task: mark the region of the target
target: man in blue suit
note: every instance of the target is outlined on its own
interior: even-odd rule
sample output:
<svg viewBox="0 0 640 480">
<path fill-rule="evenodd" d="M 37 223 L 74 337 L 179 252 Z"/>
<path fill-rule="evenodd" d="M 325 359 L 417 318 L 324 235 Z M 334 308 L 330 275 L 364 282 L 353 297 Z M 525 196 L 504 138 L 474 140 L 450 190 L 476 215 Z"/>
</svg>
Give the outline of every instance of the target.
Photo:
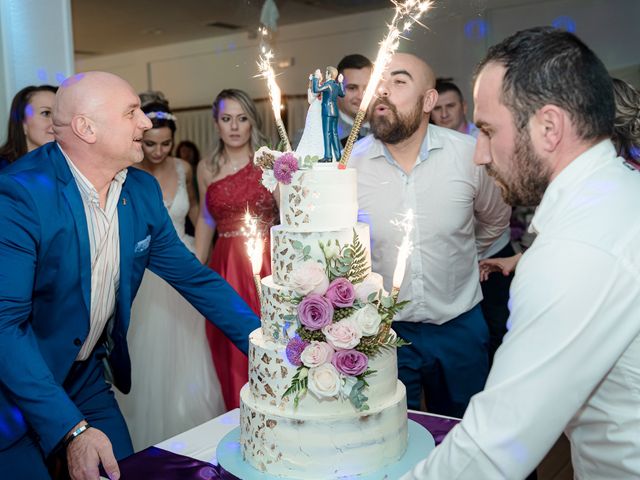
<svg viewBox="0 0 640 480">
<path fill-rule="evenodd" d="M 151 127 L 131 86 L 119 77 L 101 72 L 90 72 L 69 78 L 58 91 L 54 113 L 55 141 L 35 150 L 5 169 L 0 177 L 0 471 L 10 479 L 48 479 L 47 460 L 58 457 L 66 458 L 72 479 L 97 480 L 100 463 L 112 480 L 120 477 L 116 460 L 133 453 L 129 435 L 108 382 L 112 381 L 124 393 L 131 387 L 130 363 L 126 339 L 131 306 L 146 267 L 166 280 L 246 353 L 249 333 L 260 325 L 257 318 L 232 288 L 219 275 L 199 263 L 178 238 L 162 200 L 161 188 L 153 177 L 136 168 L 127 168 L 143 159 L 141 143 L 143 132 Z"/>
<path fill-rule="evenodd" d="M 312 91 L 317 94 L 321 92 L 322 112 L 322 120 L 324 143 L 324 158 L 319 162 L 330 162 L 334 159 L 339 162 L 341 155 L 341 146 L 340 139 L 338 135 L 338 122 L 339 114 L 337 102 L 338 97 L 344 97 L 345 93 L 342 81 L 342 74 L 338 75 L 337 70 L 329 65 L 326 69 L 325 80 L 322 84 L 319 84 L 321 77 L 320 71 L 316 70 L 315 74 L 312 77 Z"/>
</svg>

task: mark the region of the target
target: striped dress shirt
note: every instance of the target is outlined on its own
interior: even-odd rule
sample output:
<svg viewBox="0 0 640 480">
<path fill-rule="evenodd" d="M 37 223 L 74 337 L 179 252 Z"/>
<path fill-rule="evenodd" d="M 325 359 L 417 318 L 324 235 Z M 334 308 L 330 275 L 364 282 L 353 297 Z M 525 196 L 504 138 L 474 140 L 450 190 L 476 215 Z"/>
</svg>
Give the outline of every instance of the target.
<svg viewBox="0 0 640 480">
<path fill-rule="evenodd" d="M 118 292 L 120 271 L 119 264 L 120 260 L 119 229 L 117 207 L 123 184 L 126 178 L 127 170 L 122 170 L 116 174 L 110 185 L 104 209 L 100 207 L 98 192 L 86 177 L 80 172 L 67 155 L 61 148 L 63 154 L 68 164 L 80 192 L 86 216 L 91 259 L 90 330 L 76 358 L 77 361 L 87 360 L 102 334 L 106 325 L 110 324 L 115 314 L 116 297 Z"/>
</svg>

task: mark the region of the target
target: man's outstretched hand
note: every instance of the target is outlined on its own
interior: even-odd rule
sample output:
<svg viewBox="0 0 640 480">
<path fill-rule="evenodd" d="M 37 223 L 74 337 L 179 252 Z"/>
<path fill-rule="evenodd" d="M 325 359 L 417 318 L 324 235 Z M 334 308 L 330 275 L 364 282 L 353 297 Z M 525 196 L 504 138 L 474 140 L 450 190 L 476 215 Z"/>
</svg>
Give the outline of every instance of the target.
<svg viewBox="0 0 640 480">
<path fill-rule="evenodd" d="M 100 480 L 99 466 L 101 463 L 110 480 L 119 480 L 120 476 L 119 468 L 113 452 L 112 446 L 107 436 L 101 431 L 95 428 L 91 427 L 85 431 L 70 442 L 66 450 L 69 472 L 72 480 Z M 76 426 L 73 431 L 87 423 L 83 421 Z"/>
</svg>

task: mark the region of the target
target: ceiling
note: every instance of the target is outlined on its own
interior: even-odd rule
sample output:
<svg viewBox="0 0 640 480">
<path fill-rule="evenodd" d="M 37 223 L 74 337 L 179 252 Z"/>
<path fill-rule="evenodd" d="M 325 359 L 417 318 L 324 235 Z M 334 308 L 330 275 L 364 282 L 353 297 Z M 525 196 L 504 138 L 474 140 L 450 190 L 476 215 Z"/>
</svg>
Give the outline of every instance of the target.
<svg viewBox="0 0 640 480">
<path fill-rule="evenodd" d="M 256 32 L 264 0 L 71 0 L 74 42 L 76 58 L 115 53 L 247 31 L 249 35 Z M 279 26 L 391 7 L 391 0 L 275 0 L 280 13 Z M 465 11 L 481 16 L 486 9 L 525 3 L 547 3 L 554 0 L 435 0 L 436 7 L 433 12 L 438 15 L 455 15 Z"/>
<path fill-rule="evenodd" d="M 247 31 L 252 32 L 257 31 L 263 0 L 71 0 L 74 42 L 76 56 L 102 55 Z M 284 25 L 322 19 L 389 7 L 389 0 L 276 0 L 280 15 L 277 25 Z"/>
</svg>

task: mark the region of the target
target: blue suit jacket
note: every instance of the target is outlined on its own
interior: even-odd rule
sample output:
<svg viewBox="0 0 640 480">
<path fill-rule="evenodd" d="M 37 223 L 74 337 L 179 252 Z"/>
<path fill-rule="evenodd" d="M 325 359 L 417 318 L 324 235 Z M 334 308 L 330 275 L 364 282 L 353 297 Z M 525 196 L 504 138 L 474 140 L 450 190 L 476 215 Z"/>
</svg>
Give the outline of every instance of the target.
<svg viewBox="0 0 640 480">
<path fill-rule="evenodd" d="M 64 157 L 55 143 L 49 143 L 8 166 L 0 175 L 0 450 L 7 448 L 26 433 L 29 426 L 34 430 L 45 453 L 50 453 L 63 437 L 83 416 L 67 395 L 62 385 L 89 331 L 90 292 L 91 280 L 90 251 L 85 213 L 79 190 Z M 146 267 L 168 281 L 207 318 L 219 327 L 246 354 L 248 346 L 248 334 L 260 325 L 258 319 L 240 297 L 219 275 L 200 263 L 178 238 L 162 200 L 162 194 L 156 179 L 137 168 L 129 168 L 118 204 L 120 243 L 120 281 L 109 361 L 116 386 L 126 393 L 131 385 L 130 363 L 126 339 L 131 306 Z"/>
<path fill-rule="evenodd" d="M 345 97 L 345 93 L 343 84 L 331 79 L 329 79 L 319 85 L 318 79 L 314 76 L 312 78 L 312 93 L 321 93 L 322 111 L 322 116 L 333 117 L 338 117 L 337 97 Z"/>
</svg>

